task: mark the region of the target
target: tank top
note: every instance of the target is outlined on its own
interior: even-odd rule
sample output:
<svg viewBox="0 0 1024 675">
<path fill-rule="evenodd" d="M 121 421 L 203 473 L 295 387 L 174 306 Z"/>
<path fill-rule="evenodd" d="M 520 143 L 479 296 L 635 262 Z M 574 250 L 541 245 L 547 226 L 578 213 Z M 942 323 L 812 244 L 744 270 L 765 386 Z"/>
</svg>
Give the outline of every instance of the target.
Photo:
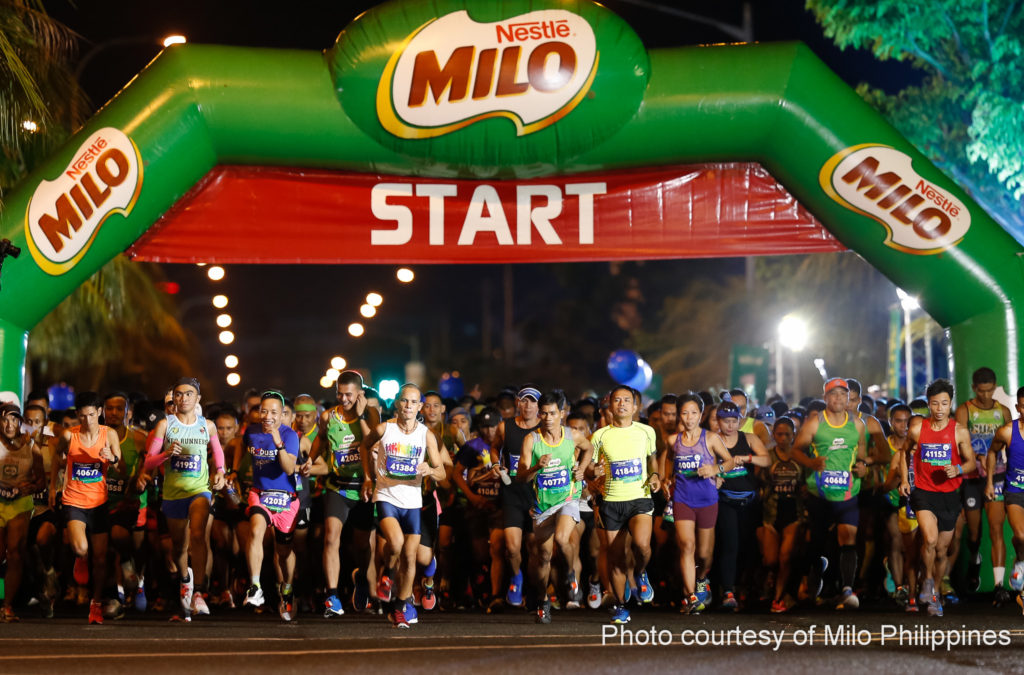
<svg viewBox="0 0 1024 675">
<path fill-rule="evenodd" d="M 891 453 L 889 462 L 885 464 L 885 470 L 883 474 L 883 477 L 887 476 L 889 468 L 893 459 L 899 451 L 895 445 L 892 437 L 887 438 L 887 443 Z M 898 506 L 900 497 L 899 492 L 899 488 L 898 486 L 886 493 L 886 499 L 891 506 Z"/>
<path fill-rule="evenodd" d="M 34 513 L 39 514 L 49 509 L 49 482 L 47 479 L 47 484 L 33 495 L 35 508 Z M 53 467 L 54 449 L 52 445 L 48 443 L 44 443 L 40 448 L 43 460 L 43 466 L 44 476 L 48 478 Z"/>
<path fill-rule="evenodd" d="M 829 501 L 848 501 L 860 493 L 860 479 L 853 474 L 853 466 L 856 460 L 857 445 L 860 438 L 855 422 L 855 418 L 846 413 L 844 423 L 835 427 L 828 421 L 825 412 L 819 412 L 819 425 L 809 448 L 811 457 L 825 457 L 826 463 L 824 471 L 809 472 L 806 483 L 810 492 Z"/>
<path fill-rule="evenodd" d="M 209 490 L 208 450 L 210 439 L 205 417 L 198 415 L 192 424 L 185 424 L 175 415 L 168 415 L 166 419 L 167 426 L 164 438 L 164 452 L 168 451 L 175 441 L 183 447 L 180 455 L 171 457 L 165 465 L 163 496 L 165 500 L 176 500 L 194 496 Z"/>
<path fill-rule="evenodd" d="M 107 504 L 113 508 L 123 501 L 131 478 L 135 475 L 140 462 L 144 461 L 144 455 L 136 444 L 134 435 L 129 428 L 120 442 L 121 453 L 125 463 L 126 475 L 122 475 L 115 464 L 109 467 L 106 478 L 108 493 Z M 146 506 L 148 501 L 147 491 L 143 491 L 139 496 L 141 508 Z"/>
<path fill-rule="evenodd" d="M 502 465 L 507 469 L 510 477 L 515 477 L 517 473 L 518 462 L 521 455 L 524 440 L 530 434 L 538 429 L 539 423 L 529 428 L 524 429 L 516 423 L 516 417 L 504 419 L 504 436 L 502 448 L 500 455 Z"/>
<path fill-rule="evenodd" d="M 0 501 L 12 501 L 20 499 L 23 495 L 19 493 L 18 487 L 23 483 L 32 479 L 33 455 L 32 448 L 34 444 L 26 442 L 20 449 L 12 450 L 4 443 L 0 441 Z"/>
<path fill-rule="evenodd" d="M 754 477 L 747 465 L 738 465 L 729 472 L 722 474 L 723 482 L 719 490 L 730 493 L 734 496 L 748 496 L 756 491 L 757 485 Z M 732 448 L 727 448 L 731 456 L 744 456 L 753 454 L 747 439 L 746 433 L 738 432 L 736 442 Z"/>
<path fill-rule="evenodd" d="M 1007 448 L 1007 457 L 1005 475 L 1004 492 L 1017 493 L 1024 493 L 1024 439 L 1021 435 L 1019 422 L 1012 424 L 1011 440 Z"/>
<path fill-rule="evenodd" d="M 968 400 L 965 404 L 967 411 L 967 426 L 971 439 L 972 449 L 977 457 L 981 458 L 986 456 L 997 429 L 1008 421 L 1003 418 L 1002 407 L 994 402 L 992 409 L 981 409 Z M 996 459 L 995 473 L 999 474 L 1005 471 L 1006 461 L 1005 452 L 1000 452 Z M 987 473 L 984 462 L 978 461 L 976 471 L 964 477 L 972 478 L 977 477 L 986 477 Z"/>
<path fill-rule="evenodd" d="M 397 422 L 387 422 L 376 457 L 376 486 L 373 499 L 389 503 L 402 509 L 420 509 L 423 504 L 421 488 L 422 477 L 417 475 L 417 466 L 425 459 L 428 429 L 424 424 L 418 423 L 411 433 L 406 434 L 400 430 Z"/>
<path fill-rule="evenodd" d="M 707 447 L 706 430 L 702 429 L 695 445 L 689 447 L 683 443 L 684 432 L 678 433 L 672 446 L 675 480 L 673 488 L 673 502 L 685 504 L 693 509 L 709 506 L 717 502 L 718 496 L 715 478 L 701 478 L 697 472 L 701 465 L 715 465 L 715 457 Z"/>
<path fill-rule="evenodd" d="M 573 476 L 575 460 L 575 447 L 570 428 L 561 427 L 561 440 L 555 445 L 547 444 L 540 431 L 531 432 L 530 437 L 533 441 L 531 468 L 537 466 L 540 456 L 551 455 L 549 463 L 536 474 L 533 481 L 536 510 L 539 514 L 559 505 L 567 502 L 579 496 Z"/>
<path fill-rule="evenodd" d="M 336 407 L 329 412 L 326 434 L 328 453 L 325 459 L 328 466 L 328 477 L 324 487 L 352 500 L 359 500 L 364 475 L 359 448 L 363 438 L 361 426 L 358 419 L 351 423 L 345 421 Z"/>
<path fill-rule="evenodd" d="M 85 509 L 95 508 L 104 504 L 108 497 L 106 479 L 108 464 L 100 459 L 99 454 L 107 443 L 107 427 L 100 425 L 96 440 L 92 446 L 83 445 L 80 436 L 80 426 L 71 428 L 71 440 L 69 444 L 65 475 L 66 481 L 63 492 L 63 504 Z"/>
<path fill-rule="evenodd" d="M 962 479 L 961 475 L 951 479 L 946 475 L 944 467 L 948 465 L 961 465 L 961 460 L 955 439 L 956 422 L 951 418 L 942 430 L 933 430 L 928 420 L 922 421 L 918 442 L 913 459 L 915 478 L 915 486 L 925 490 L 939 492 L 952 492 L 961 486 Z"/>
</svg>

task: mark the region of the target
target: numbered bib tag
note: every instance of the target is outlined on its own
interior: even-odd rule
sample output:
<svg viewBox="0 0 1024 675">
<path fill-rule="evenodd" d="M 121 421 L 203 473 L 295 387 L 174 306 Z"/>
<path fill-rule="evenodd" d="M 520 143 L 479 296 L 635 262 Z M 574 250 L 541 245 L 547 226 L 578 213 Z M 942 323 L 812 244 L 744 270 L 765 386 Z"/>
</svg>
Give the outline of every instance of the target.
<svg viewBox="0 0 1024 675">
<path fill-rule="evenodd" d="M 675 473 L 688 477 L 692 477 L 696 476 L 699 468 L 703 463 L 703 455 L 698 454 L 683 454 L 675 456 Z"/>
<path fill-rule="evenodd" d="M 611 475 L 612 479 L 627 482 L 637 482 L 642 479 L 643 469 L 641 458 L 632 458 L 634 459 L 616 460 L 611 462 Z"/>
<path fill-rule="evenodd" d="M 909 499 L 908 500 L 905 509 L 906 519 L 916 519 L 916 514 L 911 505 Z"/>
<path fill-rule="evenodd" d="M 107 484 L 108 494 L 119 495 L 124 493 L 125 485 L 125 481 L 122 479 L 117 479 L 108 477 Z"/>
<path fill-rule="evenodd" d="M 509 473 L 513 475 L 517 474 L 518 465 L 519 461 L 519 455 L 509 454 Z"/>
<path fill-rule="evenodd" d="M 795 485 L 789 481 L 784 483 L 777 483 L 773 486 L 775 494 L 782 497 L 789 497 L 795 494 Z"/>
<path fill-rule="evenodd" d="M 499 497 L 499 489 L 497 483 L 485 483 L 477 485 L 476 494 L 483 497 L 494 498 Z"/>
<path fill-rule="evenodd" d="M 1003 501 L 1003 496 L 1005 485 L 1005 480 L 997 480 L 993 484 L 994 490 L 995 501 Z"/>
<path fill-rule="evenodd" d="M 1013 488 L 1024 491 L 1024 469 L 1015 468 L 1006 473 L 1006 479 Z"/>
<path fill-rule="evenodd" d="M 170 466 L 171 470 L 186 476 L 193 477 L 197 477 L 201 475 L 203 457 L 199 455 L 178 455 L 171 457 Z"/>
<path fill-rule="evenodd" d="M 72 462 L 72 475 L 71 479 L 83 483 L 97 483 L 103 481 L 102 467 L 101 463 L 86 463 Z"/>
<path fill-rule="evenodd" d="M 735 467 L 731 470 L 721 475 L 726 479 L 731 478 L 735 478 L 748 475 L 748 471 L 746 465 L 741 465 Z"/>
<path fill-rule="evenodd" d="M 272 512 L 279 513 L 287 510 L 291 507 L 292 498 L 291 494 L 287 492 L 278 490 L 267 490 L 260 492 L 259 496 L 260 504 Z"/>
<path fill-rule="evenodd" d="M 844 494 L 850 487 L 851 475 L 849 471 L 841 470 L 824 470 L 819 473 L 818 478 L 818 485 L 819 489 L 823 494 L 828 493 L 833 495 Z"/>
<path fill-rule="evenodd" d="M 16 499 L 20 496 L 18 488 L 14 487 L 0 486 L 0 498 L 7 500 L 12 500 Z"/>
<path fill-rule="evenodd" d="M 49 494 L 47 489 L 43 489 L 33 494 L 34 503 L 37 505 L 47 505 L 48 503 Z"/>
<path fill-rule="evenodd" d="M 537 475 L 537 487 L 541 490 L 556 490 L 568 487 L 569 483 L 569 473 L 567 469 L 563 468 L 549 473 L 542 472 Z"/>
<path fill-rule="evenodd" d="M 946 466 L 952 464 L 952 445 L 947 443 L 937 443 L 933 444 L 921 444 L 921 460 L 933 466 Z"/>
<path fill-rule="evenodd" d="M 386 472 L 388 477 L 402 480 L 406 480 L 416 477 L 416 458 L 394 456 L 388 455 L 386 458 Z"/>
<path fill-rule="evenodd" d="M 358 450 L 338 450 L 333 453 L 336 466 L 341 467 L 353 464 L 361 463 L 361 457 Z"/>
</svg>

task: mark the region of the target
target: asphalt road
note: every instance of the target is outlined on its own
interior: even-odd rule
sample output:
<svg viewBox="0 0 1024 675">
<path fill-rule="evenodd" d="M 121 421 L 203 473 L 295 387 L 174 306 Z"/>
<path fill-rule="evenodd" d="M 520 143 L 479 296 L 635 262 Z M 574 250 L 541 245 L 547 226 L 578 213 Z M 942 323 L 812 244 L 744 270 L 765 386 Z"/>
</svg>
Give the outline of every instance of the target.
<svg viewBox="0 0 1024 675">
<path fill-rule="evenodd" d="M 500 614 L 421 612 L 421 622 L 408 630 L 393 629 L 382 616 L 348 615 L 328 621 L 311 614 L 285 625 L 273 614 L 254 615 L 244 610 L 224 611 L 186 623 L 172 623 L 164 616 L 138 615 L 96 626 L 86 625 L 84 609 L 47 621 L 24 614 L 20 623 L 0 625 L 0 673 L 130 673 L 137 675 L 200 673 L 430 672 L 529 673 L 719 672 L 840 672 L 877 670 L 886 674 L 1024 672 L 1024 617 L 1016 606 L 995 610 L 980 601 L 947 609 L 945 618 L 906 614 L 879 606 L 870 611 L 846 612 L 815 610 L 785 615 L 708 613 L 693 617 L 653 609 L 635 610 L 627 633 L 607 623 L 605 611 L 555 612 L 553 624 L 540 627 L 522 610 Z"/>
</svg>

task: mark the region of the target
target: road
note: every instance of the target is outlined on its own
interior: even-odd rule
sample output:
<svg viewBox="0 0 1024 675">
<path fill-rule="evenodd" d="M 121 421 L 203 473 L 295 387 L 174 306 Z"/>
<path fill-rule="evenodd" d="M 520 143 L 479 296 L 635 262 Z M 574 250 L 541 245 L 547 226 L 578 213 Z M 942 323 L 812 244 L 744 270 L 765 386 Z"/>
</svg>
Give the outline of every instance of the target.
<svg viewBox="0 0 1024 675">
<path fill-rule="evenodd" d="M 694 672 L 785 673 L 877 670 L 886 674 L 1024 672 L 1024 618 L 1016 606 L 997 610 L 980 601 L 948 609 L 944 618 L 905 614 L 882 606 L 847 614 L 822 609 L 789 615 L 707 613 L 696 618 L 652 609 L 634 611 L 629 634 L 607 624 L 604 611 L 556 612 L 551 626 L 537 626 L 530 615 L 518 611 L 489 616 L 478 613 L 421 613 L 421 622 L 407 631 L 392 628 L 382 616 L 348 615 L 329 621 L 307 614 L 286 625 L 271 614 L 255 615 L 243 610 L 226 611 L 188 623 L 173 623 L 158 615 L 137 616 L 99 626 L 86 626 L 84 611 L 47 621 L 23 615 L 21 623 L 0 625 L 0 673 L 125 673 L 155 675 L 163 673 L 244 672 L 302 673 L 333 672 L 489 672 L 543 675 L 550 673 Z M 973 641 L 975 645 L 921 645 L 922 638 Z M 716 642 L 698 647 L 684 642 Z"/>
</svg>

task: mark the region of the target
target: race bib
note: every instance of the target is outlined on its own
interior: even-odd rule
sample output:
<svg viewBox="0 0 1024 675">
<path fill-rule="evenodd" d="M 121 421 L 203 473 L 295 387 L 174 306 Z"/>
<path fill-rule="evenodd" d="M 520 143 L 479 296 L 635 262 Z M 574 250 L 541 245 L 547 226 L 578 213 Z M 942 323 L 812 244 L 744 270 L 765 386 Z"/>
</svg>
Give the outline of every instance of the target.
<svg viewBox="0 0 1024 675">
<path fill-rule="evenodd" d="M 108 493 L 116 495 L 123 494 L 126 482 L 122 479 L 112 479 L 108 477 L 107 484 Z"/>
<path fill-rule="evenodd" d="M 102 467 L 101 463 L 84 463 L 72 462 L 72 475 L 71 480 L 77 481 L 83 483 L 97 483 L 103 481 Z"/>
<path fill-rule="evenodd" d="M 944 466 L 952 464 L 952 445 L 947 443 L 937 443 L 933 444 L 921 444 L 921 460 L 934 466 Z"/>
<path fill-rule="evenodd" d="M 18 488 L 12 487 L 0 486 L 0 498 L 7 500 L 12 500 L 16 499 L 20 496 Z"/>
<path fill-rule="evenodd" d="M 358 449 L 356 450 L 340 450 L 334 451 L 334 457 L 335 465 L 339 467 L 354 464 L 361 463 L 361 457 Z"/>
<path fill-rule="evenodd" d="M 911 505 L 909 500 L 909 498 L 905 507 L 906 519 L 916 519 L 916 514 Z"/>
<path fill-rule="evenodd" d="M 849 489 L 851 476 L 850 472 L 842 470 L 824 470 L 819 473 L 818 480 L 819 489 L 824 492 L 837 493 L 844 493 Z"/>
<path fill-rule="evenodd" d="M 197 477 L 201 475 L 203 459 L 202 455 L 183 455 L 171 456 L 170 466 L 171 470 L 186 476 L 193 477 Z"/>
<path fill-rule="evenodd" d="M 792 496 L 795 492 L 795 484 L 788 482 L 784 483 L 778 483 L 774 484 L 773 488 L 776 495 L 784 497 Z"/>
<path fill-rule="evenodd" d="M 616 460 L 611 462 L 611 475 L 612 479 L 628 482 L 636 482 L 641 480 L 643 472 L 642 462 L 640 458 L 632 458 L 634 459 Z"/>
<path fill-rule="evenodd" d="M 549 473 L 541 473 L 537 475 L 537 487 L 541 490 L 556 490 L 564 488 L 569 485 L 569 474 L 568 469 L 563 469 Z"/>
<path fill-rule="evenodd" d="M 746 466 L 741 465 L 735 467 L 731 470 L 721 475 L 726 479 L 739 477 L 747 475 L 748 471 Z"/>
<path fill-rule="evenodd" d="M 697 471 L 703 462 L 703 454 L 684 454 L 675 456 L 675 472 L 679 474 L 690 477 L 697 475 Z"/>
<path fill-rule="evenodd" d="M 995 501 L 1003 501 L 1003 496 L 1005 484 L 1004 480 L 998 480 L 998 476 L 997 479 L 994 483 L 994 491 Z"/>
<path fill-rule="evenodd" d="M 259 497 L 260 504 L 272 512 L 279 513 L 287 510 L 291 507 L 292 498 L 291 494 L 287 492 L 278 490 L 267 490 L 260 492 Z"/>
<path fill-rule="evenodd" d="M 495 498 L 499 496 L 499 489 L 497 483 L 486 483 L 482 484 L 478 484 L 476 488 L 476 494 L 479 496 L 491 498 Z"/>
<path fill-rule="evenodd" d="M 417 463 L 416 458 L 401 457 L 388 455 L 386 458 L 386 472 L 389 477 L 401 480 L 407 480 L 416 477 L 416 471 Z"/>
<path fill-rule="evenodd" d="M 509 454 L 509 472 L 512 474 L 516 474 L 517 472 L 519 460 L 519 455 L 515 455 Z"/>
<path fill-rule="evenodd" d="M 1007 472 L 1006 479 L 1013 488 L 1024 491 L 1024 469 L 1015 468 L 1011 471 Z"/>
</svg>

